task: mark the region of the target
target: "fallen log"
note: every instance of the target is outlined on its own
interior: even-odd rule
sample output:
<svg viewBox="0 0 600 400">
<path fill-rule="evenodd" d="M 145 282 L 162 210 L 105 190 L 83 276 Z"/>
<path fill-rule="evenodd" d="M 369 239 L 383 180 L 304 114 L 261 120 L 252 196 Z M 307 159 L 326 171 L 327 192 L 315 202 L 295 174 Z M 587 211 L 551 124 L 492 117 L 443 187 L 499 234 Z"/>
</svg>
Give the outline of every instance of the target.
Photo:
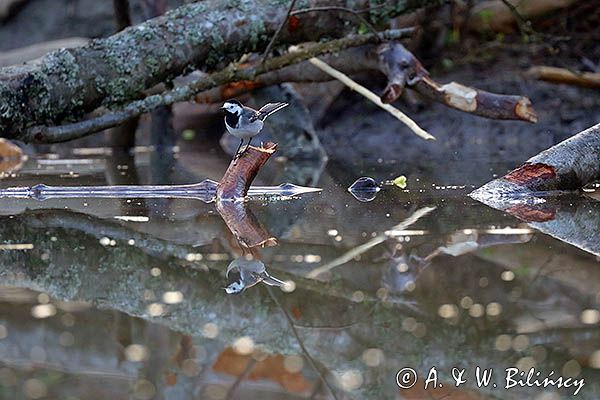
<svg viewBox="0 0 600 400">
<path fill-rule="evenodd" d="M 544 192 L 567 191 L 574 191 L 582 188 L 586 185 L 600 179 L 600 124 L 597 124 L 552 147 L 529 159 L 525 164 L 502 177 L 494 180 L 473 191 L 469 196 L 475 199 L 493 207 L 505 210 L 510 207 L 516 207 L 521 203 L 536 201 L 535 198 Z"/>
<path fill-rule="evenodd" d="M 68 119 L 78 119 L 102 105 L 112 107 L 124 104 L 143 97 L 144 91 L 161 82 L 166 82 L 194 69 L 214 71 L 250 52 L 263 50 L 286 16 L 287 10 L 278 0 L 249 0 L 239 4 L 217 0 L 209 0 L 184 5 L 161 16 L 124 30 L 108 38 L 94 40 L 89 45 L 50 53 L 39 65 L 15 67 L 0 70 L 0 131 L 4 136 L 13 137 L 26 128 L 34 125 L 59 123 Z M 335 10 L 330 12 L 310 13 L 294 16 L 278 36 L 278 43 L 294 44 L 319 40 L 324 37 L 341 37 L 355 30 L 354 26 L 346 23 L 346 14 Z M 382 23 L 407 10 L 427 4 L 428 0 L 409 2 L 396 0 L 382 5 L 368 18 Z M 361 9 L 368 8 L 370 4 L 367 0 L 354 1 L 340 1 L 338 6 Z M 325 0 L 315 0 L 311 6 L 331 5 Z"/>
<path fill-rule="evenodd" d="M 529 1 L 509 0 L 486 0 L 473 5 L 468 23 L 468 28 L 478 32 L 486 32 L 490 31 L 507 33 L 514 32 L 515 25 L 519 22 L 519 18 L 517 14 L 522 18 L 535 18 L 554 11 L 569 7 L 578 0 L 533 0 Z M 505 1 L 514 6 L 514 11 L 506 5 Z"/>
</svg>

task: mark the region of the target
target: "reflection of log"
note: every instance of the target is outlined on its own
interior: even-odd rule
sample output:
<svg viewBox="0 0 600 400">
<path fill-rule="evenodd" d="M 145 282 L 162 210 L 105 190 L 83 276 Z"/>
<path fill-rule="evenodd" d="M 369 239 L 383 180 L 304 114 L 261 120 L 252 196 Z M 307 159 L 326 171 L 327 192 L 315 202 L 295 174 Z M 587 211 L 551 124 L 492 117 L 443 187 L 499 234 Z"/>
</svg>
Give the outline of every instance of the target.
<svg viewBox="0 0 600 400">
<path fill-rule="evenodd" d="M 134 246 L 101 246 L 97 239 L 73 230 L 29 226 L 22 217 L 1 219 L 0 236 L 32 241 L 37 246 L 31 251 L 5 251 L 0 253 L 0 282 L 45 291 L 55 298 L 87 300 L 197 337 L 196 343 L 214 348 L 214 339 L 204 339 L 198 335 L 207 323 L 218 324 L 218 342 L 231 344 L 241 336 L 250 336 L 259 348 L 271 353 L 298 354 L 299 348 L 278 308 L 260 290 L 248 291 L 242 299 L 227 297 L 222 291 L 222 271 L 202 272 L 182 267 L 176 262 L 158 262 L 156 258 L 147 256 Z M 503 303 L 504 311 L 499 317 L 478 325 L 462 311 L 457 324 L 449 324 L 435 315 L 439 306 L 439 293 L 443 294 L 450 303 L 464 296 L 464 286 L 457 284 L 452 286 L 456 291 L 448 292 L 448 281 L 478 283 L 472 268 L 464 268 L 463 260 L 456 259 L 455 269 L 439 268 L 429 281 L 431 285 L 417 288 L 416 300 L 430 310 L 433 315 L 418 317 L 418 321 L 426 330 L 426 337 L 418 337 L 402 327 L 408 316 L 417 317 L 399 304 L 378 305 L 371 302 L 352 302 L 331 296 L 330 291 L 316 292 L 298 287 L 294 293 L 280 295 L 281 303 L 294 318 L 305 346 L 316 359 L 334 371 L 360 370 L 364 384 L 352 394 L 362 399 L 396 398 L 398 390 L 392 379 L 399 365 L 410 365 L 421 374 L 429 369 L 428 360 L 435 359 L 444 365 L 468 367 L 467 363 L 484 367 L 505 368 L 523 354 L 512 350 L 506 352 L 484 351 L 480 349 L 492 349 L 498 334 L 515 334 L 509 325 L 512 318 L 528 314 L 535 297 L 524 296 L 523 301 Z M 148 305 L 155 300 L 145 300 L 150 293 L 160 299 L 162 292 L 180 290 L 183 296 L 182 303 L 164 305 L 165 315 L 149 316 Z M 561 365 L 572 357 L 559 348 L 548 347 L 546 358 L 537 364 L 538 369 L 550 369 L 554 365 Z M 370 368 L 356 358 L 367 348 L 377 348 L 385 352 L 386 362 L 378 368 Z M 580 396 L 584 399 L 595 399 L 594 393 L 598 388 L 598 373 L 584 366 L 582 373 L 590 378 Z M 490 277 L 491 285 L 500 292 L 490 293 L 490 286 L 482 294 L 486 302 L 508 297 L 512 288 L 501 282 L 497 286 Z M 539 393 L 539 388 L 514 388 L 514 398 L 529 398 Z M 161 271 L 160 277 L 150 277 L 149 270 L 159 264 Z M 472 383 L 466 385 L 482 393 L 495 393 L 494 389 L 478 388 Z M 569 298 L 577 298 L 577 292 L 570 291 Z M 43 251 L 49 257 L 39 258 Z M 517 278 L 514 283 L 526 284 Z M 468 264 L 474 267 L 482 263 Z M 381 385 L 388 379 L 389 385 Z M 464 279 L 466 273 L 471 279 Z"/>
<path fill-rule="evenodd" d="M 600 242 L 598 238 L 600 223 L 600 203 L 593 201 L 589 201 L 566 199 L 564 201 L 549 199 L 543 206 L 546 214 L 553 217 L 546 219 L 533 219 L 528 221 L 530 226 L 540 231 L 598 256 L 600 256 Z M 525 219 L 523 215 L 517 211 L 512 213 L 519 218 Z M 529 205 L 530 210 L 535 210 L 535 205 Z M 534 212 L 525 215 L 540 215 Z M 508 208 L 506 211 L 511 212 Z"/>
<path fill-rule="evenodd" d="M 238 159 L 234 159 L 229 166 L 217 187 L 217 199 L 220 201 L 241 201 L 245 197 L 252 182 L 256 176 L 259 170 L 276 150 L 277 145 L 270 142 L 261 147 L 250 146 Z"/>
<path fill-rule="evenodd" d="M 527 75 L 533 78 L 556 83 L 561 83 L 585 87 L 600 88 L 600 73 L 582 72 L 574 72 L 568 69 L 545 66 L 537 66 L 531 68 L 527 71 Z"/>
<path fill-rule="evenodd" d="M 228 227 L 242 246 L 249 248 L 260 246 L 273 246 L 277 245 L 277 241 L 275 237 L 271 236 L 267 230 L 260 223 L 244 202 L 217 201 L 216 206 L 218 211 Z"/>
<path fill-rule="evenodd" d="M 542 152 L 529 160 L 523 165 L 501 178 L 493 180 L 471 193 L 470 197 L 496 208 L 505 209 L 514 205 L 515 198 L 527 196 L 532 197 L 536 192 L 561 191 L 568 191 L 580 189 L 587 184 L 600 179 L 600 123 Z"/>
</svg>

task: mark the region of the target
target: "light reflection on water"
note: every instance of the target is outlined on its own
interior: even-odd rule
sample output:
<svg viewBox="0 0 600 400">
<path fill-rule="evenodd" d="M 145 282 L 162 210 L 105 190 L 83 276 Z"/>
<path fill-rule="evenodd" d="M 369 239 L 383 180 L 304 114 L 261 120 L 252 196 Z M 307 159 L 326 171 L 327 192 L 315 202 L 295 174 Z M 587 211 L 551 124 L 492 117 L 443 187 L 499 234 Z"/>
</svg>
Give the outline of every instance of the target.
<svg viewBox="0 0 600 400">
<path fill-rule="evenodd" d="M 473 176 L 460 181 L 450 171 L 446 180 L 419 170 L 366 170 L 329 164 L 325 169 L 271 162 L 258 178 L 257 184 L 274 185 L 287 181 L 301 185 L 324 187 L 324 191 L 288 201 L 250 201 L 251 228 L 258 226 L 279 243 L 275 246 L 244 249 L 237 240 L 246 230 L 233 231 L 213 205 L 186 199 L 49 199 L 45 201 L 0 199 L 0 263 L 0 398 L 182 398 L 293 398 L 428 398 L 417 387 L 400 392 L 395 383 L 396 372 L 404 367 L 414 368 L 423 380 L 432 365 L 438 367 L 444 387 L 428 393 L 436 398 L 568 398 L 572 392 L 523 388 L 508 390 L 478 387 L 471 381 L 459 388 L 452 387 L 451 367 L 503 369 L 514 366 L 585 378 L 586 385 L 577 397 L 596 400 L 600 394 L 600 273 L 598 257 L 588 252 L 598 247 L 596 238 L 587 234 L 586 251 L 535 230 L 554 226 L 531 226 L 511 216 L 494 210 L 465 197 L 483 169 L 472 167 Z M 218 180 L 227 162 L 174 162 L 172 170 L 155 172 L 149 152 L 133 160 L 97 155 L 31 158 L 17 175 L 3 179 L 2 186 L 189 183 L 208 178 Z M 227 265 L 239 257 L 260 258 L 271 275 L 287 283 L 281 288 L 258 284 L 233 297 L 225 293 Z M 598 227 L 598 203 L 588 198 L 558 204 L 555 214 L 573 241 L 581 241 L 576 234 Z M 371 175 L 381 182 L 401 174 L 408 176 L 407 190 L 387 186 L 369 203 L 359 203 L 345 189 L 361 175 Z M 497 165 L 494 172 L 502 174 L 507 168 Z M 588 227 L 579 218 L 587 214 Z"/>
</svg>

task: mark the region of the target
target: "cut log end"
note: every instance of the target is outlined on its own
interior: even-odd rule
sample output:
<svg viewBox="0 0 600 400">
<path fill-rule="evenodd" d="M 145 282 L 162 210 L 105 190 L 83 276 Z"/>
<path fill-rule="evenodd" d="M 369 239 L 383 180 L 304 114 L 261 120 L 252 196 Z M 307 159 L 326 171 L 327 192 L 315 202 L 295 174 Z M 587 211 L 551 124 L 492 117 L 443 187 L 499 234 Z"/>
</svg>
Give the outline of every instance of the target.
<svg viewBox="0 0 600 400">
<path fill-rule="evenodd" d="M 537 115 L 534 110 L 532 103 L 530 99 L 526 97 L 522 97 L 517 103 L 515 107 L 515 115 L 521 119 L 533 123 L 537 123 L 538 119 Z"/>
</svg>

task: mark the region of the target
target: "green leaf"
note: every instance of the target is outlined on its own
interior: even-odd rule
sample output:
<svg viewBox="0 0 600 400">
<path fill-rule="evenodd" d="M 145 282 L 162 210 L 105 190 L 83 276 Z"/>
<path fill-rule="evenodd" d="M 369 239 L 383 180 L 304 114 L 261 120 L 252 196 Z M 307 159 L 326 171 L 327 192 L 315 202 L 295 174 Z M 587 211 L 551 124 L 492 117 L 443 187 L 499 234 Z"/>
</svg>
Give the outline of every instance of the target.
<svg viewBox="0 0 600 400">
<path fill-rule="evenodd" d="M 398 187 L 402 189 L 406 188 L 407 184 L 407 179 L 404 175 L 400 175 L 402 176 L 399 176 L 393 180 L 393 184 Z"/>
<path fill-rule="evenodd" d="M 195 131 L 190 129 L 187 129 L 182 132 L 182 138 L 185 140 L 190 140 L 194 139 L 195 135 Z"/>
</svg>

